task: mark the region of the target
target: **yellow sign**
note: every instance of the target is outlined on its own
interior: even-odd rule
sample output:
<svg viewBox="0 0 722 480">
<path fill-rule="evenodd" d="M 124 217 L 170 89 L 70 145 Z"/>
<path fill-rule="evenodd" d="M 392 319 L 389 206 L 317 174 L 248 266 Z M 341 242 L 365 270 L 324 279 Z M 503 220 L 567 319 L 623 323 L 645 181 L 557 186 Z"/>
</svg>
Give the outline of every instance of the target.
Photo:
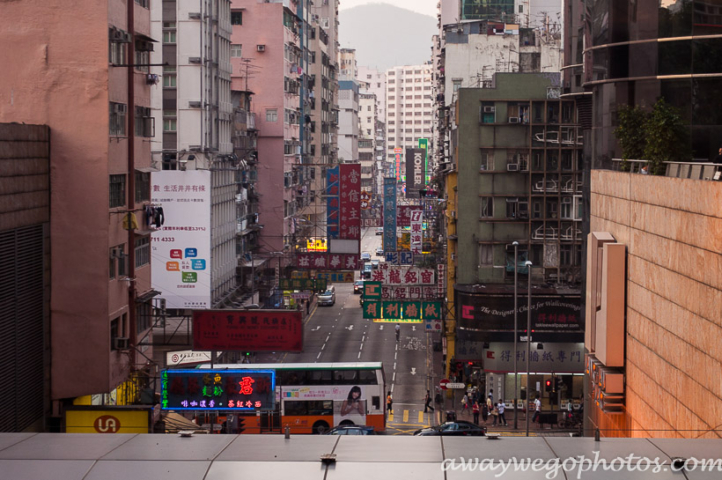
<svg viewBox="0 0 722 480">
<path fill-rule="evenodd" d="M 149 409 L 136 410 L 122 409 L 111 409 L 95 409 L 67 410 L 65 415 L 66 433 L 150 433 L 150 419 L 151 417 Z"/>
<path fill-rule="evenodd" d="M 373 319 L 374 324 L 375 323 L 387 323 L 420 324 L 424 323 L 425 321 L 421 319 Z"/>
<path fill-rule="evenodd" d="M 312 238 L 307 240 L 307 252 L 326 252 L 327 248 L 326 239 L 314 239 Z"/>
</svg>

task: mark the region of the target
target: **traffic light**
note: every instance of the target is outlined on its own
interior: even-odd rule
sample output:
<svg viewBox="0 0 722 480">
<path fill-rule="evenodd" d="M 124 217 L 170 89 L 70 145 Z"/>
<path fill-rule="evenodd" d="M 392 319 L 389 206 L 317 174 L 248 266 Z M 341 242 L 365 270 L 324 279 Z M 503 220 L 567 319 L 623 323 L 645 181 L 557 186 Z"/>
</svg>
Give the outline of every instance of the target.
<svg viewBox="0 0 722 480">
<path fill-rule="evenodd" d="M 552 381 L 553 380 L 549 379 L 545 381 L 546 392 L 551 392 L 552 390 Z"/>
</svg>

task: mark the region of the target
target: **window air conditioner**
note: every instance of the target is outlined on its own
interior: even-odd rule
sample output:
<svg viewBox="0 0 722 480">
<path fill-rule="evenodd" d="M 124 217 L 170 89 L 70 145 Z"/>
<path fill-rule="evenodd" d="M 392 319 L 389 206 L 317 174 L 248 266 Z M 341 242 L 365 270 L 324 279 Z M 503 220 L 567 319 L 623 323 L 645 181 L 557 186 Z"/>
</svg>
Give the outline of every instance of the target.
<svg viewBox="0 0 722 480">
<path fill-rule="evenodd" d="M 188 18 L 191 19 L 201 19 L 201 13 L 199 12 L 189 12 L 188 14 Z"/>
<path fill-rule="evenodd" d="M 114 349 L 119 350 L 128 350 L 129 348 L 129 338 L 125 337 L 118 337 L 114 339 Z"/>
<path fill-rule="evenodd" d="M 189 101 L 189 108 L 201 108 L 201 101 Z"/>
<path fill-rule="evenodd" d="M 509 123 L 520 123 L 520 118 L 518 117 L 509 117 Z"/>
<path fill-rule="evenodd" d="M 189 57 L 189 63 L 195 64 L 199 64 L 203 62 L 202 61 L 201 57 Z"/>
<path fill-rule="evenodd" d="M 265 52 L 265 45 L 259 45 L 261 44 L 257 45 L 257 51 L 260 52 Z"/>
<path fill-rule="evenodd" d="M 508 164 L 507 166 L 507 170 L 510 171 L 518 171 L 519 169 L 519 165 L 517 164 Z"/>
<path fill-rule="evenodd" d="M 115 112 L 121 114 L 126 114 L 127 110 L 127 105 L 118 103 L 119 104 L 115 104 Z"/>
<path fill-rule="evenodd" d="M 493 106 L 485 106 L 483 109 L 484 113 L 494 113 L 495 111 L 495 107 Z"/>
</svg>

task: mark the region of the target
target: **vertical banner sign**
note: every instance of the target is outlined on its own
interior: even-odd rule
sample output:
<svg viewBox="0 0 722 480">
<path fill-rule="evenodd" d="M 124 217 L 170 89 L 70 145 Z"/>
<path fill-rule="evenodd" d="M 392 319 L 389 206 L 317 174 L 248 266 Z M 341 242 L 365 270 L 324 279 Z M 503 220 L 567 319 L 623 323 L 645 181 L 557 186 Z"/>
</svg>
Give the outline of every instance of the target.
<svg viewBox="0 0 722 480">
<path fill-rule="evenodd" d="M 394 154 L 395 160 L 393 165 L 393 169 L 392 176 L 394 176 L 398 182 L 400 178 L 401 155 L 404 150 L 400 147 L 394 147 Z"/>
<path fill-rule="evenodd" d="M 340 212 L 339 235 L 339 239 L 349 239 L 360 240 L 361 224 L 360 180 L 361 176 L 361 167 L 359 163 L 354 164 L 343 164 L 339 166 L 340 170 Z"/>
<path fill-rule="evenodd" d="M 157 228 L 151 235 L 151 251 L 152 285 L 166 301 L 167 308 L 179 309 L 192 308 L 211 308 L 211 278 L 210 274 L 211 240 L 210 212 L 211 208 L 211 175 L 209 171 L 177 171 L 170 170 L 152 173 L 152 202 L 162 208 L 162 219 L 153 225 Z"/>
<path fill-rule="evenodd" d="M 396 188 L 397 182 L 395 177 L 384 178 L 384 226 L 383 247 L 385 252 L 393 252 L 397 250 L 396 221 L 396 211 L 397 207 L 396 200 Z"/>
<path fill-rule="evenodd" d="M 437 266 L 437 280 L 438 294 L 440 298 L 445 299 L 445 291 L 446 269 L 446 265 L 440 262 Z"/>
<path fill-rule="evenodd" d="M 428 139 L 424 138 L 420 138 L 418 142 L 418 147 L 424 151 L 424 168 L 425 172 L 424 185 L 428 184 L 430 181 L 430 171 L 428 165 Z"/>
<path fill-rule="evenodd" d="M 339 166 L 327 169 L 326 189 L 327 203 L 327 233 L 329 238 L 339 238 L 340 227 L 339 220 L 340 201 L 339 194 L 340 187 L 339 180 Z"/>
<path fill-rule="evenodd" d="M 406 198 L 419 198 L 419 189 L 423 188 L 425 176 L 424 159 L 425 150 L 419 149 L 410 149 L 406 148 Z"/>
<path fill-rule="evenodd" d="M 423 210 L 411 210 L 410 235 L 410 251 L 414 254 L 422 254 L 423 246 L 423 232 L 422 228 L 423 222 Z"/>
</svg>

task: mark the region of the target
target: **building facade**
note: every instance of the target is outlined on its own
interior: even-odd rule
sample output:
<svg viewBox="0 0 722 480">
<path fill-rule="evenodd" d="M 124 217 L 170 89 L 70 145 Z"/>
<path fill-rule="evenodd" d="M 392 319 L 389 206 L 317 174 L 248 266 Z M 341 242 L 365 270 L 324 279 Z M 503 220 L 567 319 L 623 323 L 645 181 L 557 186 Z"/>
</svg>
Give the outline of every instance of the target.
<svg viewBox="0 0 722 480">
<path fill-rule="evenodd" d="M 375 178 L 376 174 L 376 164 L 375 160 L 376 154 L 376 122 L 378 117 L 376 96 L 371 93 L 361 93 L 359 96 L 359 140 L 358 144 L 359 154 L 359 159 L 361 163 L 361 189 L 370 192 L 377 193 Z"/>
<path fill-rule="evenodd" d="M 0 43 L 13 48 L 3 48 L 0 57 L 7 70 L 0 80 L 0 91 L 7 100 L 0 112 L 0 122 L 48 125 L 53 140 L 50 155 L 51 212 L 50 221 L 50 347 L 50 396 L 53 414 L 46 424 L 50 430 L 59 427 L 65 406 L 82 396 L 88 396 L 78 402 L 114 404 L 135 403 L 138 399 L 126 385 L 140 374 L 152 352 L 150 331 L 153 321 L 150 256 L 150 227 L 143 214 L 150 201 L 150 184 L 152 123 L 150 93 L 155 77 L 149 77 L 150 53 L 158 43 L 151 35 L 150 13 L 146 2 L 39 2 L 6 3 L 0 21 Z M 40 11 L 54 11 L 53 15 L 36 15 Z M 30 75 L 38 82 L 26 81 Z"/>
<path fill-rule="evenodd" d="M 583 356 L 580 289 L 583 238 L 580 231 L 582 181 L 580 160 L 582 147 L 578 134 L 574 101 L 559 101 L 560 74 L 497 74 L 494 79 L 495 88 L 459 89 L 453 112 L 454 124 L 452 146 L 458 162 L 451 167 L 457 170 L 455 209 L 448 215 L 455 235 L 447 237 L 452 253 L 456 327 L 454 359 L 467 365 L 472 362 L 485 377 L 486 387 L 494 389 L 499 398 L 515 398 L 511 362 L 492 362 L 485 351 L 500 353 L 514 346 L 514 280 L 516 274 L 518 295 L 517 316 L 522 320 L 518 335 L 526 335 L 526 310 L 528 285 L 532 286 L 532 323 L 535 357 L 532 361 L 531 385 L 553 379 L 563 390 L 541 391 L 543 402 L 554 405 L 582 394 Z M 526 344 L 518 345 L 518 355 L 526 354 Z"/>
<path fill-rule="evenodd" d="M 339 116 L 338 139 L 338 158 L 340 162 L 358 162 L 359 158 L 359 104 L 360 100 L 359 89 L 359 84 L 354 80 L 341 80 L 339 83 Z"/>
<path fill-rule="evenodd" d="M 403 157 L 407 148 L 418 148 L 420 138 L 432 139 L 433 110 L 431 72 L 432 68 L 430 64 L 421 65 L 393 67 L 386 72 L 386 99 L 387 103 L 386 120 L 386 147 L 387 171 L 391 173 L 397 169 L 395 149 L 401 148 L 400 171 L 395 172 L 401 176 L 405 176 L 405 161 Z"/>
<path fill-rule="evenodd" d="M 358 67 L 356 57 L 356 50 L 351 48 L 343 48 L 339 50 L 339 63 L 340 71 L 339 80 L 358 80 Z"/>
<path fill-rule="evenodd" d="M 242 24 L 234 24 L 231 40 L 232 90 L 249 90 L 254 92 L 253 108 L 258 130 L 258 157 L 260 172 L 258 177 L 259 211 L 259 224 L 263 227 L 261 232 L 262 256 L 282 256 L 293 249 L 300 224 L 297 220 L 300 210 L 310 204 L 310 168 L 304 165 L 310 163 L 310 109 L 308 56 L 311 11 L 309 0 L 272 0 L 260 3 L 254 0 L 234 0 L 231 5 L 232 14 L 242 13 Z"/>
</svg>

